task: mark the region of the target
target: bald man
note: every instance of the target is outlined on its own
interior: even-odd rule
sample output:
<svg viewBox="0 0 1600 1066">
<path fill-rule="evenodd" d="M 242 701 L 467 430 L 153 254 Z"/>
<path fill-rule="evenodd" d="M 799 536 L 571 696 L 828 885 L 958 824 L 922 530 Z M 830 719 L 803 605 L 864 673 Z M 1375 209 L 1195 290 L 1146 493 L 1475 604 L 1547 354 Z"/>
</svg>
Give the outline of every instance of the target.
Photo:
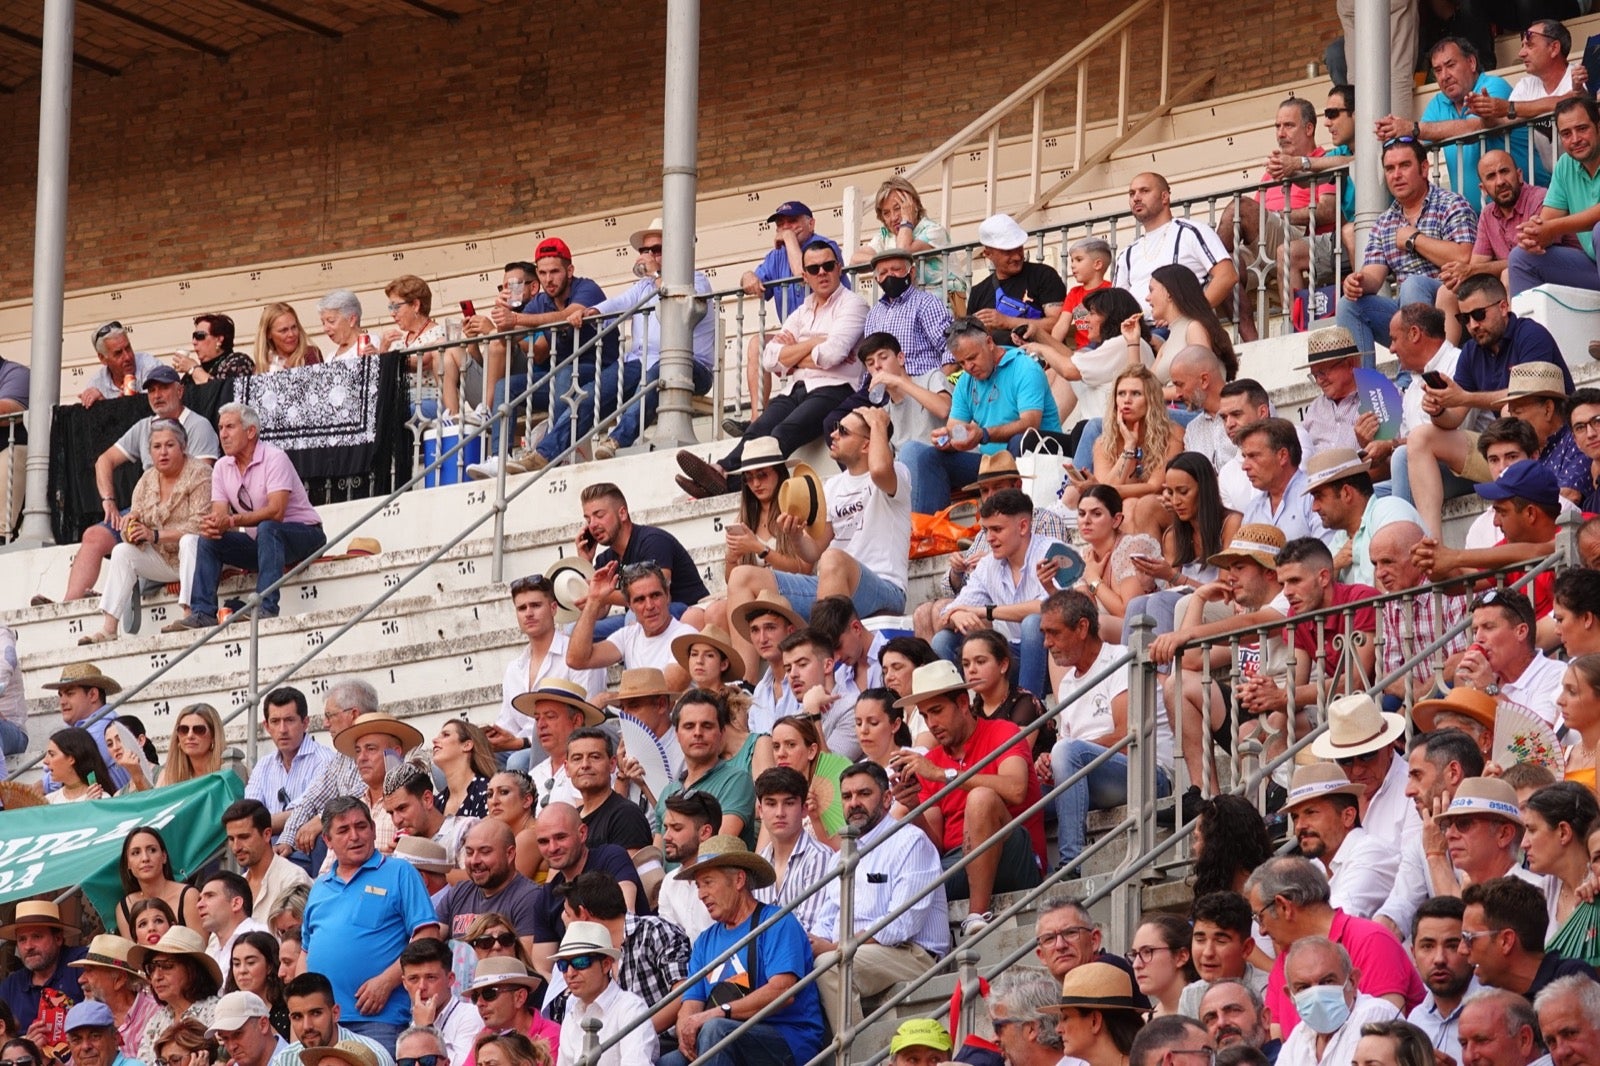
<svg viewBox="0 0 1600 1066">
<path fill-rule="evenodd" d="M 1420 601 L 1426 609 L 1396 600 L 1384 603 L 1383 631 L 1385 636 L 1378 676 L 1386 676 L 1399 668 L 1403 662 L 1460 620 L 1468 612 L 1469 600 L 1465 594 L 1443 594 Z M 1373 536 L 1367 548 L 1377 587 L 1386 593 L 1419 587 L 1429 582 L 1429 577 L 1414 563 L 1412 550 L 1426 535 L 1423 528 L 1413 521 L 1397 521 L 1381 527 Z M 1421 698 L 1433 691 L 1435 657 L 1427 657 L 1410 670 L 1411 699 Z M 1446 677 L 1450 676 L 1469 642 L 1469 627 L 1456 634 L 1444 647 Z M 1407 677 L 1403 675 L 1385 689 L 1386 706 L 1391 699 L 1407 700 Z"/>
<path fill-rule="evenodd" d="M 562 897 L 556 886 L 569 882 L 585 871 L 599 870 L 615 878 L 621 888 L 630 913 L 651 914 L 650 905 L 637 871 L 628 852 L 618 845 L 604 844 L 588 847 L 588 831 L 577 809 L 568 803 L 552 802 L 537 816 L 535 823 L 536 841 L 550 873 L 536 916 L 535 940 L 532 955 L 536 969 L 548 976 L 553 956 L 565 931 Z"/>
<path fill-rule="evenodd" d="M 1238 278 L 1234 262 L 1214 229 L 1194 219 L 1174 219 L 1170 207 L 1170 187 L 1164 176 L 1151 172 L 1137 174 L 1130 183 L 1128 195 L 1130 212 L 1142 226 L 1142 235 L 1121 252 L 1116 264 L 1115 285 L 1133 294 L 1148 316 L 1148 289 L 1151 272 L 1157 265 L 1180 264 L 1191 270 L 1203 286 L 1208 303 L 1217 308 L 1229 297 Z"/>
<path fill-rule="evenodd" d="M 468 829 L 461 853 L 461 861 L 468 879 L 450 885 L 436 903 L 436 915 L 447 931 L 449 939 L 464 940 L 466 932 L 479 915 L 493 912 L 506 915 L 526 950 L 531 951 L 535 943 L 536 918 L 541 897 L 536 885 L 518 872 L 515 866 L 515 838 L 510 828 L 498 819 L 485 819 Z"/>
<path fill-rule="evenodd" d="M 1238 455 L 1238 449 L 1227 432 L 1220 414 L 1222 386 L 1227 382 L 1224 365 L 1212 349 L 1199 345 L 1190 345 L 1178 350 L 1170 365 L 1170 383 L 1187 409 L 1197 413 L 1185 429 L 1185 450 L 1197 452 L 1207 457 L 1214 468 L 1219 469 Z"/>
</svg>

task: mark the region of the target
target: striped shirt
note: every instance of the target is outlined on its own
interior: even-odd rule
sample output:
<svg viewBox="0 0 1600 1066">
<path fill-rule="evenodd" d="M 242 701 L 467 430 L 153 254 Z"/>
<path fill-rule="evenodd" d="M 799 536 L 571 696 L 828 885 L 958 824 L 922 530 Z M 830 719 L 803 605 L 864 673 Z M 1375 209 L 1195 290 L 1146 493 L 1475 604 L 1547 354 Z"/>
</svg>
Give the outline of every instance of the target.
<svg viewBox="0 0 1600 1066">
<path fill-rule="evenodd" d="M 284 769 L 282 757 L 276 750 L 255 765 L 245 790 L 245 797 L 261 802 L 274 814 L 284 811 L 300 796 L 309 791 L 320 774 L 328 764 L 341 757 L 337 751 L 316 742 L 308 732 L 292 757 L 289 769 Z"/>
<path fill-rule="evenodd" d="M 836 864 L 836 854 L 805 831 L 797 839 L 780 883 L 753 892 L 759 902 L 788 906 L 809 888 L 828 877 Z M 809 935 L 815 935 L 824 897 L 824 891 L 815 892 L 794 908 L 793 914 Z M 775 867 L 773 846 L 769 844 L 758 853 Z"/>
<path fill-rule="evenodd" d="M 1434 641 L 1466 614 L 1469 600 L 1465 595 L 1440 595 L 1422 594 L 1414 601 L 1391 600 L 1384 603 L 1382 609 L 1383 642 L 1379 675 L 1386 676 L 1399 668 L 1403 662 Z M 1470 641 L 1470 626 L 1457 634 L 1440 650 L 1413 666 L 1411 673 L 1416 698 L 1422 698 L 1432 691 L 1435 683 L 1434 663 L 1441 663 L 1449 656 L 1464 651 Z"/>
</svg>

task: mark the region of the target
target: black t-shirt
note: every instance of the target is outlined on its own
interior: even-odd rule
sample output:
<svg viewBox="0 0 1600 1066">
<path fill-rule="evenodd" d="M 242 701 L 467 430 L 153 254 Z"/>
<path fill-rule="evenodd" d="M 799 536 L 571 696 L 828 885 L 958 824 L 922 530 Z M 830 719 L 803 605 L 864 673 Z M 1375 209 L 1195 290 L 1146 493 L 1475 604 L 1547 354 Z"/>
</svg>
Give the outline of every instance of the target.
<svg viewBox="0 0 1600 1066">
<path fill-rule="evenodd" d="M 1047 305 L 1065 303 L 1066 287 L 1058 272 L 1046 264 L 1026 261 L 1020 272 L 1000 283 L 998 287 L 1009 299 L 1034 310 L 1036 314 L 1019 314 L 1013 309 L 997 308 L 1016 317 L 1044 317 Z M 969 314 L 984 309 L 997 309 L 996 277 L 992 274 L 971 289 L 967 306 Z M 997 343 L 1009 345 L 1013 343 L 1009 329 L 999 329 L 992 333 Z"/>
<path fill-rule="evenodd" d="M 1545 952 L 1531 985 L 1523 997 L 1530 1001 L 1549 984 L 1562 977 L 1578 974 L 1591 980 L 1600 980 L 1594 968 L 1579 960 L 1570 959 L 1553 952 Z"/>
<path fill-rule="evenodd" d="M 652 914 L 649 902 L 636 869 L 627 851 L 613 844 L 589 847 L 583 872 L 600 871 L 610 874 L 620 883 L 631 882 L 636 888 L 636 913 L 642 915 Z M 540 889 L 540 899 L 534 915 L 534 943 L 559 943 L 565 930 L 562 914 L 563 900 L 556 891 L 556 887 L 566 881 L 564 873 L 556 873 Z"/>
<path fill-rule="evenodd" d="M 599 808 L 581 819 L 588 830 L 587 843 L 591 847 L 607 844 L 620 846 L 630 852 L 653 844 L 653 837 L 648 820 L 639 806 L 612 790 Z"/>
<path fill-rule="evenodd" d="M 644 525 L 634 525 L 627 548 L 621 559 L 623 567 L 638 563 L 651 563 L 671 571 L 671 602 L 693 605 L 708 597 L 709 593 L 689 553 L 676 538 L 663 529 Z M 595 555 L 594 564 L 597 570 L 617 555 L 610 547 L 604 547 Z"/>
</svg>

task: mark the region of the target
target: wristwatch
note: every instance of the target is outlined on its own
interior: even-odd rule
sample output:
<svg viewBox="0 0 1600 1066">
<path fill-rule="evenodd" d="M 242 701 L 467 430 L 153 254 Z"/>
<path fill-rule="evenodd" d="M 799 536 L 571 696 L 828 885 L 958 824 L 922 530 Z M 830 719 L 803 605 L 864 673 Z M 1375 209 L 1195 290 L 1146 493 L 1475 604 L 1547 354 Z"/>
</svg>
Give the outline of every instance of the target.
<svg viewBox="0 0 1600 1066">
<path fill-rule="evenodd" d="M 985 606 L 985 616 L 987 621 L 993 622 L 994 618 L 995 608 L 993 604 Z"/>
<path fill-rule="evenodd" d="M 956 777 L 958 772 L 953 768 L 946 768 L 944 775 L 944 779 L 947 783 L 953 781 Z"/>
<path fill-rule="evenodd" d="M 1518 118 L 1516 105 L 1515 101 L 1508 101 L 1507 108 L 1507 119 L 1514 122 Z"/>
<path fill-rule="evenodd" d="M 1487 695 L 1494 696 L 1498 696 L 1501 691 L 1501 686 L 1497 683 L 1491 683 L 1484 687 L 1482 691 Z"/>
<path fill-rule="evenodd" d="M 1301 171 L 1308 173 L 1311 171 L 1311 160 L 1309 156 L 1302 155 L 1299 161 Z"/>
<path fill-rule="evenodd" d="M 1409 253 L 1416 253 L 1416 248 L 1417 234 L 1413 233 L 1406 241 L 1404 245 L 1405 250 Z"/>
<path fill-rule="evenodd" d="M 719 1008 L 722 1014 L 725 1019 L 731 1019 L 731 1013 L 732 1005 L 731 1002 L 720 1004 Z"/>
</svg>

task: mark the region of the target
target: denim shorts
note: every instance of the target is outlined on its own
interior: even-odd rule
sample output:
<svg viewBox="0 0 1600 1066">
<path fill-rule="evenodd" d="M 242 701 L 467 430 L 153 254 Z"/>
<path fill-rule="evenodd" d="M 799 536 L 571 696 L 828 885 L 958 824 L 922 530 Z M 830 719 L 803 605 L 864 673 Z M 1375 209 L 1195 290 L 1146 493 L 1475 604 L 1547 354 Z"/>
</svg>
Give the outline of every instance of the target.
<svg viewBox="0 0 1600 1066">
<path fill-rule="evenodd" d="M 852 597 L 852 602 L 859 617 L 865 618 L 875 614 L 899 614 L 905 611 L 905 591 L 867 568 L 858 566 L 859 584 Z M 778 590 L 787 599 L 794 610 L 808 620 L 817 597 L 818 580 L 815 576 L 779 571 L 773 571 Z"/>
</svg>

